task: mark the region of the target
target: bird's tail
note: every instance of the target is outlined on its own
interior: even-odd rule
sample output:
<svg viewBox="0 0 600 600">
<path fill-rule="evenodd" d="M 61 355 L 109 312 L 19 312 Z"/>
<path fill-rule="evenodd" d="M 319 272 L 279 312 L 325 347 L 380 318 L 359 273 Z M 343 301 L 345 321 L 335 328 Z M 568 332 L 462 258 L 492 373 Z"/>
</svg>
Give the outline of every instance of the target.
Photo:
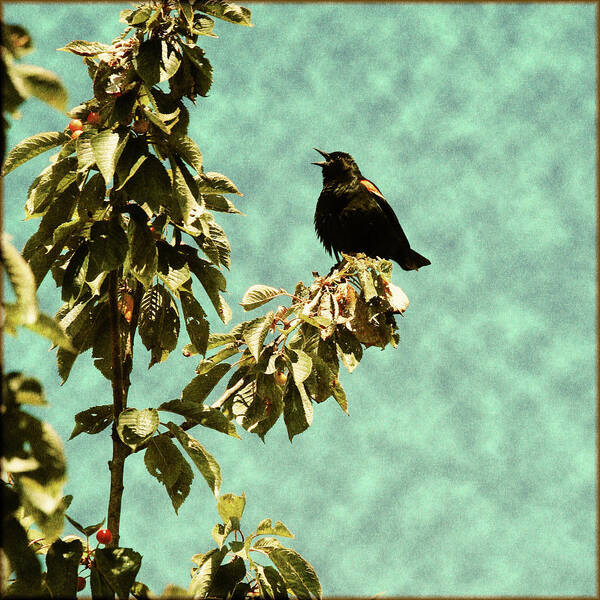
<svg viewBox="0 0 600 600">
<path fill-rule="evenodd" d="M 411 249 L 410 250 L 407 257 L 403 257 L 403 261 L 398 261 L 403 270 L 417 270 L 422 267 L 432 264 L 429 260 L 415 251 Z"/>
</svg>

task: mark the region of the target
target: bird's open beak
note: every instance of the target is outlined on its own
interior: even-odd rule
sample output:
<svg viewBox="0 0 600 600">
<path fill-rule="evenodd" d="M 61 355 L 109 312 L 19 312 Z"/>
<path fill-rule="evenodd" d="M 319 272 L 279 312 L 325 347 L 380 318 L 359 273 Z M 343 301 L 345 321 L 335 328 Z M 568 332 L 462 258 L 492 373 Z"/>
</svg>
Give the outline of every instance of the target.
<svg viewBox="0 0 600 600">
<path fill-rule="evenodd" d="M 313 148 L 315 150 L 321 154 L 326 160 L 325 161 L 317 162 L 313 162 L 314 165 L 323 167 L 329 159 L 329 154 L 317 148 Z"/>
</svg>

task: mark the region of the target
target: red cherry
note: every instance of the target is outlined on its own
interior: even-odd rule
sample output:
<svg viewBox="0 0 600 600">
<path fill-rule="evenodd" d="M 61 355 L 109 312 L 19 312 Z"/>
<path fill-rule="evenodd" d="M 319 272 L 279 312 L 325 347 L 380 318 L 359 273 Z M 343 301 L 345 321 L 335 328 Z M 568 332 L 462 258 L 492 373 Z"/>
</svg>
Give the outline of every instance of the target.
<svg viewBox="0 0 600 600">
<path fill-rule="evenodd" d="M 77 119 L 72 119 L 69 123 L 68 128 L 73 132 L 77 131 L 78 130 L 82 130 L 83 126 L 81 120 Z"/>
<path fill-rule="evenodd" d="M 97 532 L 96 537 L 98 542 L 105 545 L 109 544 L 112 540 L 112 534 L 110 530 L 106 529 L 102 529 Z"/>
<path fill-rule="evenodd" d="M 186 350 L 182 350 L 182 353 L 184 357 L 190 357 L 191 355 L 191 353 L 190 352 Z"/>
<path fill-rule="evenodd" d="M 287 374 L 277 370 L 274 374 L 274 379 L 276 384 L 280 386 L 285 385 L 285 382 L 286 384 L 288 378 Z"/>
<path fill-rule="evenodd" d="M 77 591 L 81 591 L 85 588 L 86 584 L 86 579 L 82 577 L 78 577 L 77 582 Z"/>
<path fill-rule="evenodd" d="M 98 112 L 93 111 L 88 114 L 87 119 L 87 123 L 94 125 L 98 125 L 100 122 L 100 116 Z"/>
</svg>

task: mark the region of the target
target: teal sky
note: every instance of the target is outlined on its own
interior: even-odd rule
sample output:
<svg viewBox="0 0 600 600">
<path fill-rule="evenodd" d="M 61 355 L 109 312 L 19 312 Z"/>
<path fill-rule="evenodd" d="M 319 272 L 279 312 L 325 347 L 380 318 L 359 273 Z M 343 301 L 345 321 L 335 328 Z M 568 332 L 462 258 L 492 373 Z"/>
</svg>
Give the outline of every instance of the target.
<svg viewBox="0 0 600 600">
<path fill-rule="evenodd" d="M 315 566 L 326 595 L 595 595 L 595 590 L 596 139 L 595 4 L 322 4 L 252 4 L 253 29 L 217 22 L 218 39 L 200 40 L 215 70 L 212 91 L 191 110 L 190 133 L 204 153 L 205 170 L 225 172 L 245 195 L 235 202 L 248 216 L 218 216 L 233 245 L 228 298 L 236 321 L 244 317 L 238 303 L 247 287 L 257 282 L 292 289 L 298 280 L 310 281 L 312 271 L 326 272 L 332 264 L 314 235 L 312 217 L 322 182 L 313 147 L 351 152 L 365 176 L 376 182 L 395 210 L 413 247 L 433 263 L 417 273 L 394 270 L 394 280 L 410 297 L 410 307 L 399 325 L 401 340 L 397 350 L 369 350 L 355 373 L 341 375 L 351 405 L 348 418 L 332 400 L 316 407 L 313 426 L 290 445 L 282 422 L 267 435 L 266 444 L 244 432 L 242 442 L 205 429 L 196 434 L 223 467 L 223 492 L 246 493 L 247 505 L 242 525 L 250 532 L 263 517 L 282 520 L 297 537 L 291 544 Z M 210 529 L 218 519 L 212 494 L 198 476 L 177 517 L 163 488 L 145 472 L 142 455 L 127 461 L 121 541 L 144 554 L 140 578 L 158 594 L 169 581 L 187 587 L 192 555 L 212 548 Z M 55 49 L 76 38 L 108 42 L 123 29 L 117 14 L 129 4 L 4 4 L 5 20 L 29 27 L 38 49 L 25 61 L 51 68 L 66 81 L 71 107 L 93 95 L 81 59 Z M 39 377 L 52 407 L 40 411 L 66 440 L 73 428 L 73 413 L 111 400 L 110 385 L 91 364 L 89 353 L 79 358 L 67 383 L 61 389 L 53 358 L 42 339 L 23 332 L 6 340 L 6 367 Z M 70 480 L 65 492 L 76 495 L 69 514 L 84 524 L 97 523 L 107 512 L 109 436 L 81 436 L 66 443 Z M 195 363 L 174 352 L 167 362 L 147 370 L 148 356 L 140 343 L 129 404 L 142 409 L 177 397 L 194 374 Z M 4 225 L 20 249 L 39 223 L 22 219 L 27 187 L 49 159 L 45 154 L 14 171 L 4 180 Z M 8 132 L 8 147 L 33 133 L 63 129 L 66 117 L 32 99 Z M 60 304 L 59 292 L 49 277 L 39 289 L 42 308 L 53 314 Z M 215 331 L 222 329 L 209 306 Z"/>
</svg>

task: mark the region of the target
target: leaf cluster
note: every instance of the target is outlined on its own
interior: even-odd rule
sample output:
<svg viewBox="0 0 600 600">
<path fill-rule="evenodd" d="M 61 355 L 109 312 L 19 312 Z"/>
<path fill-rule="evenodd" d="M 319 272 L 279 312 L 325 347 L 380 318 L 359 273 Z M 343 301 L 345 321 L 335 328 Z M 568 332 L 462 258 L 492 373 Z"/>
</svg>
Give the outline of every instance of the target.
<svg viewBox="0 0 600 600">
<path fill-rule="evenodd" d="M 234 183 L 220 173 L 204 171 L 201 150 L 187 134 L 189 112 L 183 101 L 209 92 L 213 71 L 202 50 L 195 43 L 200 35 L 212 35 L 213 17 L 250 26 L 249 11 L 226 2 L 207 0 L 191 4 L 184 1 L 145 3 L 121 14 L 128 27 L 111 45 L 75 40 L 62 49 L 82 57 L 93 83 L 94 97 L 68 113 L 85 122 L 77 137 L 68 130 L 41 133 L 21 141 L 9 154 L 2 169 L 4 175 L 38 155 L 54 148 L 59 150 L 29 188 L 25 208 L 26 218 L 41 218 L 40 227 L 23 248 L 23 257 L 29 262 L 38 286 L 50 271 L 62 293 L 63 304 L 56 316 L 72 340 L 74 348 L 59 348 L 57 357 L 59 374 L 65 382 L 78 355 L 91 348 L 95 366 L 107 377 L 111 377 L 108 301 L 108 273 L 117 271 L 120 281 L 122 352 L 138 325 L 141 339 L 151 354 L 150 366 L 166 359 L 177 343 L 182 318 L 193 345 L 204 352 L 209 332 L 205 309 L 194 297 L 193 277 L 199 282 L 224 323 L 231 319 L 231 311 L 222 295 L 227 285 L 221 269 L 230 267 L 230 245 L 224 231 L 215 219 L 214 212 L 240 213 L 225 194 L 240 194 Z M 168 82 L 169 92 L 160 85 Z"/>
<path fill-rule="evenodd" d="M 211 597 L 241 599 L 252 596 L 272 600 L 293 596 L 306 599 L 321 598 L 321 587 L 313 567 L 296 551 L 283 545 L 277 537 L 295 538 L 283 523 L 277 520 L 274 526 L 269 518 L 262 520 L 253 532 L 244 537 L 240 524 L 246 501 L 244 493 L 240 496 L 229 493 L 218 497 L 217 509 L 222 521 L 213 527 L 212 536 L 217 546 L 205 553 L 192 556 L 191 582 L 186 593 L 196 598 Z M 270 559 L 271 565 L 261 564 L 264 558 Z M 234 539 L 227 541 L 233 533 Z"/>
</svg>

